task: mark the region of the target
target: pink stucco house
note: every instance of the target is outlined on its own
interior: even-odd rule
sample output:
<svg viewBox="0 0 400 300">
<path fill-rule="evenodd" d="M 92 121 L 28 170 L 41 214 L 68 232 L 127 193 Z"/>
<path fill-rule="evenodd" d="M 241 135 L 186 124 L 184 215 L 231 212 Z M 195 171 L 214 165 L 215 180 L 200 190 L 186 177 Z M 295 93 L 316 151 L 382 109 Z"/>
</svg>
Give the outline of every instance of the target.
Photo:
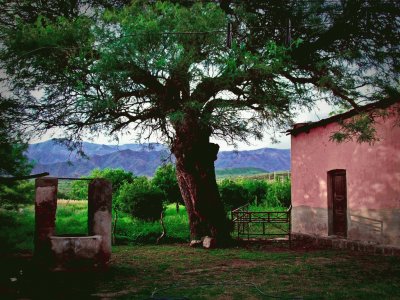
<svg viewBox="0 0 400 300">
<path fill-rule="evenodd" d="M 391 113 L 387 117 L 377 119 L 376 129 L 379 141 L 371 145 L 367 143 L 358 143 L 354 141 L 338 143 L 330 141 L 331 134 L 341 128 L 337 121 L 349 119 L 357 114 L 355 110 L 313 123 L 303 124 L 298 124 L 290 131 L 291 137 L 292 206 L 292 233 L 322 236 L 339 236 L 351 240 L 366 241 L 386 245 L 400 246 L 400 126 L 399 122 L 400 102 L 388 104 L 385 108 Z M 364 108 L 371 111 L 374 105 Z"/>
</svg>

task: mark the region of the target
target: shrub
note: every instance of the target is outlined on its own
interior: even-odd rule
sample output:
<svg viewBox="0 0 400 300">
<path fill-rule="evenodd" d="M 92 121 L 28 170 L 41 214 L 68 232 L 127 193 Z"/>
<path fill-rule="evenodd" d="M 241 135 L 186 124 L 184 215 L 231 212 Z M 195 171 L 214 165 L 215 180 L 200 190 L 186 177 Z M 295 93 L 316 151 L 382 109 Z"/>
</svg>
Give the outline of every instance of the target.
<svg viewBox="0 0 400 300">
<path fill-rule="evenodd" d="M 249 179 L 245 179 L 240 182 L 243 187 L 247 191 L 249 199 L 256 205 L 263 201 L 264 197 L 265 198 L 268 191 L 268 183 L 264 180 Z"/>
<path fill-rule="evenodd" d="M 68 195 L 64 195 L 68 197 L 64 197 L 76 200 L 87 200 L 88 198 L 88 183 L 90 182 L 83 180 L 76 180 L 71 183 L 70 191 Z"/>
<path fill-rule="evenodd" d="M 291 183 L 289 179 L 286 179 L 282 181 L 275 181 L 271 183 L 269 187 L 268 192 L 265 199 L 267 206 L 271 207 L 275 207 L 280 206 L 289 207 L 291 203 Z"/>
<path fill-rule="evenodd" d="M 20 181 L 16 181 L 11 183 L 4 184 L 0 184 L 0 204 L 3 208 L 12 209 L 16 209 L 21 204 L 29 204 L 34 203 L 35 189 L 34 182 L 30 180 L 31 181 L 25 180 Z"/>
<path fill-rule="evenodd" d="M 183 204 L 183 200 L 180 191 L 176 175 L 176 170 L 174 165 L 170 164 L 165 165 L 161 166 L 157 169 L 153 178 L 152 183 L 156 186 L 165 194 L 165 198 L 167 203 L 179 203 Z"/>
<path fill-rule="evenodd" d="M 151 184 L 151 182 L 145 177 L 138 177 L 131 183 L 125 182 L 120 189 L 118 196 L 116 198 L 117 205 L 119 205 L 122 210 L 139 219 L 149 221 L 154 221 L 160 219 L 160 215 L 163 210 L 163 206 L 164 194 L 160 189 Z"/>
<path fill-rule="evenodd" d="M 83 177 L 96 178 L 103 178 L 108 180 L 111 182 L 113 190 L 113 199 L 117 195 L 121 186 L 126 182 L 133 182 L 135 177 L 132 172 L 128 172 L 122 169 L 113 169 L 107 168 L 102 170 L 98 169 L 93 169 L 89 176 L 85 176 Z M 79 180 L 75 181 L 71 184 L 71 188 L 70 197 L 78 200 L 83 200 L 87 199 L 88 195 L 88 187 L 89 181 Z"/>
<path fill-rule="evenodd" d="M 219 185 L 219 190 L 222 201 L 227 212 L 231 210 L 239 207 L 249 202 L 249 195 L 245 188 L 241 185 L 229 179 L 224 179 Z"/>
</svg>

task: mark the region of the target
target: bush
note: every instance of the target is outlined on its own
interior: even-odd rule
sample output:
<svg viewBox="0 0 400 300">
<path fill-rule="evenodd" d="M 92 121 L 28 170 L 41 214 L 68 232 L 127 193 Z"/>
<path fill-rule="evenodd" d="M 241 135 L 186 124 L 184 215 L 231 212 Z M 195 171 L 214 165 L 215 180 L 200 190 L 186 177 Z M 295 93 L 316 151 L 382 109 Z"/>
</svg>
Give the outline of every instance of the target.
<svg viewBox="0 0 400 300">
<path fill-rule="evenodd" d="M 227 212 L 237 208 L 249 202 L 249 195 L 245 188 L 241 185 L 229 179 L 224 179 L 219 185 L 219 190 L 222 201 Z"/>
<path fill-rule="evenodd" d="M 271 183 L 269 187 L 268 192 L 265 198 L 266 204 L 269 207 L 279 207 L 277 206 L 289 207 L 291 203 L 291 183 L 289 179 L 286 179 L 282 181 L 275 181 Z"/>
<path fill-rule="evenodd" d="M 151 184 L 151 182 L 145 177 L 138 177 L 131 183 L 125 182 L 120 189 L 118 196 L 116 198 L 117 205 L 119 205 L 122 210 L 139 219 L 149 221 L 154 221 L 160 219 L 160 215 L 163 210 L 164 193 L 158 188 Z"/>
<path fill-rule="evenodd" d="M 77 181 L 73 181 L 71 185 L 71 189 L 68 195 L 63 195 L 65 199 L 83 200 L 87 200 L 88 198 L 88 186 L 89 182 L 84 180 L 75 180 Z"/>
<path fill-rule="evenodd" d="M 122 169 L 113 169 L 107 168 L 102 170 L 98 169 L 93 169 L 89 176 L 84 176 L 82 177 L 97 178 L 103 178 L 108 180 L 111 182 L 113 190 L 113 199 L 117 195 L 121 186 L 126 182 L 133 182 L 135 177 L 132 172 L 128 172 Z M 80 180 L 76 181 L 71 184 L 71 189 L 70 196 L 72 199 L 81 200 L 86 200 L 88 196 L 88 187 L 89 181 Z"/>
<path fill-rule="evenodd" d="M 240 182 L 243 188 L 247 191 L 249 199 L 252 202 L 256 205 L 260 204 L 266 196 L 266 195 L 268 191 L 268 183 L 264 180 L 249 179 L 245 179 Z"/>
<path fill-rule="evenodd" d="M 166 164 L 158 168 L 157 169 L 153 178 L 152 183 L 157 187 L 165 194 L 165 198 L 167 203 L 179 203 L 183 204 L 183 201 L 179 187 L 176 175 L 176 170 L 174 165 L 170 164 Z"/>
<path fill-rule="evenodd" d="M 21 204 L 30 204 L 34 203 L 35 191 L 35 186 L 33 181 L 29 180 L 24 180 L 20 181 L 16 181 L 11 183 L 4 184 L 0 184 L 0 204 L 3 208 L 12 209 L 16 209 Z"/>
</svg>

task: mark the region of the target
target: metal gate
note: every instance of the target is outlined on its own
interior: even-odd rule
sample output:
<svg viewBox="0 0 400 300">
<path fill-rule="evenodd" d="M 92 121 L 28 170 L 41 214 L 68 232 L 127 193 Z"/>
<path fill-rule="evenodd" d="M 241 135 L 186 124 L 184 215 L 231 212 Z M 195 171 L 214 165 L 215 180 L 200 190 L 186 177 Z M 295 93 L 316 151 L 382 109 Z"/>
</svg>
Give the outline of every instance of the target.
<svg viewBox="0 0 400 300">
<path fill-rule="evenodd" d="M 270 237 L 279 236 L 288 237 L 289 245 L 291 244 L 291 205 L 286 211 L 249 211 L 249 203 L 236 209 L 231 211 L 231 218 L 234 224 L 234 230 L 237 234 L 237 238 L 245 238 L 249 239 L 252 237 L 256 238 L 259 237 Z"/>
</svg>

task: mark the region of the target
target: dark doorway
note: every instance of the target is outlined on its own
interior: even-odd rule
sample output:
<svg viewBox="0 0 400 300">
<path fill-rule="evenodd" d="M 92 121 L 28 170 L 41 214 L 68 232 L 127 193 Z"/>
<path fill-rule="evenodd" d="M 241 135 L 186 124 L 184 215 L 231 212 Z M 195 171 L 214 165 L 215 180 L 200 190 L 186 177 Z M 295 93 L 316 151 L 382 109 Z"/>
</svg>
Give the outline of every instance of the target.
<svg viewBox="0 0 400 300">
<path fill-rule="evenodd" d="M 335 235 L 343 237 L 347 237 L 347 199 L 346 176 L 346 170 L 333 170 L 328 172 L 328 227 L 328 235 Z"/>
</svg>

